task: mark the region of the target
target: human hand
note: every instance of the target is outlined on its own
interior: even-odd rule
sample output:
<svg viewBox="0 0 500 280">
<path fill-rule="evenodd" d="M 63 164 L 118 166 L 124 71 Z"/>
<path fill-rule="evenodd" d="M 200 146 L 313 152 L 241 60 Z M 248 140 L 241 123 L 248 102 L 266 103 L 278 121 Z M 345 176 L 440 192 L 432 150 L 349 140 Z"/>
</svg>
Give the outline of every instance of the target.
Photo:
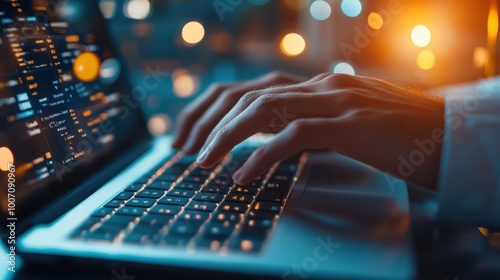
<svg viewBox="0 0 500 280">
<path fill-rule="evenodd" d="M 243 96 L 249 92 L 257 90 L 272 90 L 274 86 L 280 85 L 287 89 L 287 85 L 294 84 L 307 79 L 282 72 L 272 72 L 258 79 L 244 82 L 224 84 L 214 84 L 210 87 L 197 99 L 181 111 L 177 119 L 176 129 L 172 146 L 177 149 L 182 149 L 182 151 L 188 154 L 196 153 L 201 147 L 210 133 L 221 119 L 225 116 Z"/>
<path fill-rule="evenodd" d="M 416 149 L 415 141 L 431 138 L 435 129 L 442 129 L 444 125 L 444 105 L 443 100 L 412 89 L 405 89 L 380 80 L 366 77 L 342 75 L 325 73 L 304 82 L 252 91 L 242 95 L 232 108 L 213 106 L 209 109 L 215 116 L 211 118 L 211 124 L 217 123 L 208 136 L 198 158 L 198 162 L 203 168 L 215 165 L 236 145 L 256 132 L 272 130 L 278 132 L 274 138 L 257 149 L 234 176 L 236 182 L 243 184 L 267 170 L 275 163 L 303 150 L 310 149 L 332 149 L 386 172 L 396 175 L 410 182 L 426 187 L 433 188 L 436 184 L 439 168 L 441 152 L 441 143 L 435 143 L 435 148 L 419 166 L 414 166 L 414 171 L 409 174 L 402 174 L 399 169 L 401 157 L 406 158 Z M 290 119 L 282 123 L 275 123 L 276 112 L 285 112 Z"/>
</svg>

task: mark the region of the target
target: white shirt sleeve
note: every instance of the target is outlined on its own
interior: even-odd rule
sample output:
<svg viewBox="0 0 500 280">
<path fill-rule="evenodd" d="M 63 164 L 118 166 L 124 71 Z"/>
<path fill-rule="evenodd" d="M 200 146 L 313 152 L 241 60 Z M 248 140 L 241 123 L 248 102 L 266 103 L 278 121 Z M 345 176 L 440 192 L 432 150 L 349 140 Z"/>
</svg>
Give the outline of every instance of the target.
<svg viewBox="0 0 500 280">
<path fill-rule="evenodd" d="M 500 78 L 445 90 L 445 137 L 443 145 L 442 159 L 438 187 L 438 219 L 456 223 L 467 224 L 477 226 L 500 227 Z"/>
</svg>

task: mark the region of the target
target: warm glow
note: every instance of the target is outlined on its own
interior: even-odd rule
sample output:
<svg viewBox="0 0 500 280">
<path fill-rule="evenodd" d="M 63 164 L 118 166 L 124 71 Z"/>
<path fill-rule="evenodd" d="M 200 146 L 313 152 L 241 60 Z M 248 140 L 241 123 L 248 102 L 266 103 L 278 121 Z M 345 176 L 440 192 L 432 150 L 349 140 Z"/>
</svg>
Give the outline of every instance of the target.
<svg viewBox="0 0 500 280">
<path fill-rule="evenodd" d="M 185 25 L 184 26 L 182 30 L 182 37 L 185 42 L 189 44 L 196 44 L 198 43 L 204 38 L 205 32 L 203 25 L 198 22 L 194 21 L 190 21 L 192 22 L 189 22 Z"/>
<path fill-rule="evenodd" d="M 9 148 L 5 147 L 0 147 L 0 170 L 4 171 L 8 171 L 9 170 L 8 166 L 9 162 L 10 164 L 14 164 L 14 159 L 13 154 Z"/>
<path fill-rule="evenodd" d="M 349 17 L 356 17 L 361 14 L 362 9 L 362 5 L 360 1 L 358 0 L 342 0 L 341 5 L 341 9 L 344 14 Z"/>
<path fill-rule="evenodd" d="M 373 29 L 377 30 L 382 28 L 384 23 L 383 19 L 380 14 L 373 12 L 369 14 L 368 19 L 368 25 Z"/>
<path fill-rule="evenodd" d="M 170 125 L 171 121 L 169 116 L 160 113 L 153 116 L 149 119 L 148 124 L 148 129 L 151 135 L 156 136 L 162 135 L 168 132 Z"/>
<path fill-rule="evenodd" d="M 424 47 L 428 45 L 430 43 L 431 39 L 431 33 L 429 29 L 425 26 L 421 25 L 418 25 L 413 28 L 411 35 L 412 40 L 415 45 L 419 47 Z"/>
<path fill-rule="evenodd" d="M 483 227 L 480 227 L 478 228 L 481 233 L 485 236 L 487 237 L 489 233 L 489 230 Z"/>
<path fill-rule="evenodd" d="M 316 0 L 311 4 L 310 8 L 310 12 L 311 16 L 317 20 L 321 21 L 325 20 L 329 18 L 331 14 L 331 7 L 329 3 L 323 0 Z"/>
<path fill-rule="evenodd" d="M 286 55 L 291 56 L 295 56 L 300 54 L 305 50 L 306 44 L 305 40 L 304 39 L 301 35 L 294 33 L 290 33 L 283 37 L 283 38 L 280 45 L 282 52 Z"/>
<path fill-rule="evenodd" d="M 149 1 L 150 0 L 129 0 L 124 6 L 124 13 L 126 17 L 133 19 L 140 20 L 145 19 L 150 15 L 151 9 L 151 5 Z"/>
<path fill-rule="evenodd" d="M 188 97 L 194 94 L 198 87 L 198 82 L 197 78 L 187 73 L 182 73 L 177 75 L 173 74 L 173 82 L 174 92 L 178 97 L 182 97 L 183 98 Z"/>
<path fill-rule="evenodd" d="M 297 10 L 303 9 L 304 8 L 308 5 L 308 1 L 304 1 L 290 0 L 284 0 L 285 4 L 290 8 Z"/>
<path fill-rule="evenodd" d="M 429 70 L 433 68 L 435 63 L 435 57 L 432 51 L 428 50 L 424 50 L 420 52 L 417 58 L 417 63 L 419 68 L 423 70 Z"/>
<path fill-rule="evenodd" d="M 76 77 L 80 80 L 84 82 L 88 82 L 93 81 L 99 76 L 100 68 L 100 61 L 99 57 L 95 54 L 90 52 L 84 52 L 77 56 L 74 62 L 73 66 L 73 70 Z"/>
<path fill-rule="evenodd" d="M 482 47 L 478 47 L 474 49 L 473 58 L 473 60 L 475 67 L 479 68 L 483 68 L 485 66 L 488 59 L 488 52 L 486 48 Z"/>
<path fill-rule="evenodd" d="M 355 70 L 349 63 L 343 62 L 336 64 L 333 69 L 333 73 L 342 74 L 355 75 Z"/>
<path fill-rule="evenodd" d="M 498 32 L 499 25 L 498 18 L 498 12 L 496 7 L 497 6 L 492 4 L 492 6 L 489 11 L 488 20 L 488 38 L 490 39 L 494 38 L 496 39 Z"/>
</svg>

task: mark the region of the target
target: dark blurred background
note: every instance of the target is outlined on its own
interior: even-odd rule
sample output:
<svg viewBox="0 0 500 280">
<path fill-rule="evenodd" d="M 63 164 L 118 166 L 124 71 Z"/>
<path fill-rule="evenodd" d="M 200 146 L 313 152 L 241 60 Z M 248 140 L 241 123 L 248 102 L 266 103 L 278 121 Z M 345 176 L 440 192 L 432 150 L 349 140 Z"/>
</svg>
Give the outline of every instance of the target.
<svg viewBox="0 0 500 280">
<path fill-rule="evenodd" d="M 375 76 L 405 85 L 427 88 L 470 81 L 494 74 L 498 25 L 497 0 L 462 1 L 448 0 L 209 0 L 100 0 L 99 5 L 120 47 L 128 62 L 134 84 L 139 85 L 159 70 L 170 73 L 166 79 L 164 75 L 157 75 L 153 87 L 148 87 L 148 96 L 143 105 L 153 134 L 157 135 L 169 132 L 177 112 L 215 81 L 224 82 L 254 78 L 272 70 L 281 70 L 309 77 L 322 72 L 333 72 Z"/>
</svg>

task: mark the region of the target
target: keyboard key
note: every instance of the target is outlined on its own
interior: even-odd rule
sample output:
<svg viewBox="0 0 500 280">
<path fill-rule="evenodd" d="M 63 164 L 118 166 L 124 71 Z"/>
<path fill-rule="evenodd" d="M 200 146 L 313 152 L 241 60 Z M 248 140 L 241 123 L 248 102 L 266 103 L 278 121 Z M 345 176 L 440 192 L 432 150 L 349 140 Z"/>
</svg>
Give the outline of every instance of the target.
<svg viewBox="0 0 500 280">
<path fill-rule="evenodd" d="M 250 211 L 248 217 L 248 218 L 256 220 L 275 220 L 278 215 L 272 212 L 254 211 Z"/>
<path fill-rule="evenodd" d="M 174 215 L 162 214 L 158 214 L 148 213 L 148 214 L 142 217 L 139 221 L 138 226 L 142 224 L 143 225 L 161 227 L 168 224 L 173 219 Z"/>
<path fill-rule="evenodd" d="M 231 177 L 225 178 L 227 177 L 218 177 L 220 178 L 215 177 L 214 179 L 209 182 L 211 183 L 220 186 L 224 186 L 228 187 L 232 185 L 234 181 L 233 181 Z"/>
<path fill-rule="evenodd" d="M 203 187 L 202 192 L 213 193 L 226 194 L 228 193 L 230 188 L 228 187 L 223 187 L 215 185 L 209 183 L 207 186 Z"/>
<path fill-rule="evenodd" d="M 118 200 L 114 199 L 110 201 L 103 206 L 103 207 L 112 208 L 117 208 L 125 202 L 122 200 Z"/>
<path fill-rule="evenodd" d="M 139 183 L 135 183 L 131 185 L 125 189 L 125 191 L 136 192 L 140 190 L 144 185 L 145 184 Z"/>
<path fill-rule="evenodd" d="M 80 237 L 96 227 L 101 221 L 103 219 L 96 217 L 91 217 L 86 220 L 74 230 L 73 231 L 70 235 L 70 238 L 76 238 Z"/>
<path fill-rule="evenodd" d="M 146 186 L 146 189 L 150 189 L 165 190 L 169 190 L 173 184 L 173 182 L 169 181 L 153 181 L 152 183 Z"/>
<path fill-rule="evenodd" d="M 91 214 L 92 217 L 97 217 L 101 218 L 106 216 L 112 213 L 113 212 L 113 208 L 100 208 Z"/>
<path fill-rule="evenodd" d="M 200 189 L 201 185 L 196 183 L 180 182 L 174 186 L 174 189 L 182 189 L 187 190 L 196 191 Z"/>
<path fill-rule="evenodd" d="M 266 184 L 264 188 L 263 188 L 257 197 L 258 202 L 259 201 L 281 202 L 283 202 L 289 192 L 290 186 L 289 184 L 284 184 L 280 182 L 276 181 L 271 181 L 267 183 Z"/>
<path fill-rule="evenodd" d="M 253 181 L 249 183 L 244 185 L 236 185 L 240 187 L 253 188 L 259 188 L 261 185 L 261 181 Z"/>
<path fill-rule="evenodd" d="M 151 190 L 146 188 L 138 193 L 136 195 L 137 198 L 159 198 L 164 195 L 165 192 L 161 190 Z"/>
<path fill-rule="evenodd" d="M 146 210 L 145 208 L 139 207 L 132 207 L 127 206 L 120 208 L 116 213 L 116 215 L 124 215 L 138 217 L 142 215 Z"/>
<path fill-rule="evenodd" d="M 266 212 L 279 213 L 281 210 L 281 203 L 269 202 L 258 202 L 253 205 L 252 209 L 256 211 L 262 211 Z"/>
<path fill-rule="evenodd" d="M 244 194 L 253 195 L 257 194 L 257 193 L 259 189 L 254 187 L 248 187 L 236 185 L 232 188 L 231 192 L 237 194 Z"/>
<path fill-rule="evenodd" d="M 179 220 L 190 221 L 200 222 L 204 222 L 210 215 L 210 213 L 208 212 L 192 210 L 184 210 L 179 216 Z"/>
<path fill-rule="evenodd" d="M 221 201 L 224 197 L 224 195 L 222 194 L 216 194 L 206 193 L 200 192 L 202 193 L 198 193 L 193 199 L 199 201 L 215 202 L 217 203 Z"/>
<path fill-rule="evenodd" d="M 239 194 L 230 194 L 226 197 L 225 201 L 229 202 L 233 202 L 242 203 L 248 204 L 252 202 L 254 198 L 255 197 L 251 195 Z"/>
<path fill-rule="evenodd" d="M 225 201 L 220 204 L 219 210 L 229 211 L 234 212 L 244 213 L 248 210 L 249 206 L 249 204 L 245 204 L 239 203 L 229 202 Z"/>
<path fill-rule="evenodd" d="M 181 206 L 176 205 L 160 204 L 155 205 L 150 211 L 150 213 L 157 214 L 165 214 L 172 215 L 172 216 L 180 212 L 182 208 Z"/>
<path fill-rule="evenodd" d="M 136 183 L 139 183 L 141 185 L 146 184 L 149 180 L 151 176 L 147 175 L 149 176 L 144 176 L 136 180 Z"/>
<path fill-rule="evenodd" d="M 187 236 L 171 235 L 166 235 L 160 242 L 160 243 L 163 242 L 169 245 L 174 246 L 185 246 L 190 242 L 191 236 Z"/>
<path fill-rule="evenodd" d="M 217 204 L 212 202 L 194 201 L 193 199 L 186 207 L 186 209 L 190 210 L 194 210 L 205 211 L 211 212 L 215 210 L 217 206 Z"/>
<path fill-rule="evenodd" d="M 134 194 L 134 192 L 125 191 L 123 192 L 122 192 L 115 196 L 114 199 L 119 200 L 127 200 L 133 196 Z"/>
<path fill-rule="evenodd" d="M 179 175 L 175 174 L 171 174 L 165 173 L 155 179 L 155 181 L 165 181 L 174 182 L 178 180 L 179 179 Z"/>
<path fill-rule="evenodd" d="M 129 233 L 123 240 L 123 242 L 128 243 L 142 244 L 151 242 L 150 241 L 150 237 L 148 234 L 138 233 Z"/>
<path fill-rule="evenodd" d="M 188 175 L 182 179 L 182 182 L 193 183 L 203 183 L 207 178 L 208 177 L 192 174 L 190 174 Z"/>
<path fill-rule="evenodd" d="M 223 240 L 229 237 L 234 230 L 235 226 L 235 224 L 228 223 L 210 222 L 204 226 L 204 230 L 202 235 L 204 238 L 218 240 Z"/>
<path fill-rule="evenodd" d="M 131 207 L 143 207 L 147 208 L 150 207 L 155 204 L 156 200 L 155 199 L 143 198 L 134 198 L 130 200 L 129 200 L 126 206 Z"/>
<path fill-rule="evenodd" d="M 108 219 L 103 222 L 103 225 L 113 224 L 114 225 L 119 225 L 123 226 L 123 228 L 131 222 L 135 220 L 137 218 L 133 216 L 119 215 L 113 215 Z"/>
<path fill-rule="evenodd" d="M 166 194 L 169 196 L 173 196 L 180 197 L 189 198 L 193 197 L 196 193 L 195 191 L 185 190 L 173 189 Z"/>
<path fill-rule="evenodd" d="M 190 175 L 200 176 L 204 176 L 206 178 L 210 177 L 209 176 L 212 172 L 212 170 L 210 169 L 197 168 L 190 172 Z"/>
<path fill-rule="evenodd" d="M 235 212 L 217 211 L 213 213 L 212 221 L 218 222 L 221 223 L 225 223 L 225 222 L 233 224 L 238 223 L 243 219 L 244 215 L 240 213 Z"/>
<path fill-rule="evenodd" d="M 242 229 L 243 232 L 246 228 L 251 229 L 269 229 L 273 226 L 274 220 L 268 219 L 250 219 L 246 220 Z"/>
<path fill-rule="evenodd" d="M 199 229 L 202 223 L 196 222 L 177 221 L 170 227 L 168 235 L 172 236 L 173 235 L 182 236 L 186 236 L 191 237 L 195 235 Z"/>
<path fill-rule="evenodd" d="M 116 227 L 112 226 L 112 227 L 105 226 L 105 227 L 101 226 L 100 227 L 91 232 L 87 233 L 85 237 L 86 239 L 91 240 L 109 241 L 113 241 L 114 239 L 119 233 L 122 229 L 120 227 Z"/>
<path fill-rule="evenodd" d="M 259 238 L 258 238 L 237 237 L 232 239 L 229 242 L 229 248 L 233 249 L 234 250 L 246 252 L 259 252 L 263 244 L 263 240 Z"/>
<path fill-rule="evenodd" d="M 189 198 L 177 197 L 165 196 L 158 201 L 159 204 L 167 204 L 184 206 L 189 202 Z"/>
</svg>

